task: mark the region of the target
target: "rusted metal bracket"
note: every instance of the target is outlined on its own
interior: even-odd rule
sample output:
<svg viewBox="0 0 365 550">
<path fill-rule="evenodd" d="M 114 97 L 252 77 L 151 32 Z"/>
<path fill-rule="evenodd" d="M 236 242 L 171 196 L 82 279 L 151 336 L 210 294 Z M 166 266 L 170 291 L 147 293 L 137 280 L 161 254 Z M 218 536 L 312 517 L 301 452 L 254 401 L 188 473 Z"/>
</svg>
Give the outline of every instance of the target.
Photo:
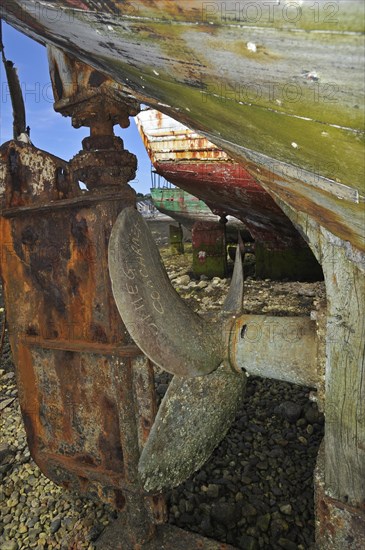
<svg viewBox="0 0 365 550">
<path fill-rule="evenodd" d="M 74 125 L 85 124 L 91 127 L 91 136 L 83 141 L 83 151 L 68 163 L 32 146 L 16 141 L 5 144 L 0 148 L 1 268 L 10 337 L 16 369 L 20 403 L 31 454 L 43 472 L 56 483 L 111 504 L 118 510 L 126 510 L 128 537 L 134 549 L 152 538 L 157 524 L 166 520 L 166 511 L 163 496 L 148 496 L 141 486 L 137 469 L 139 456 L 154 420 L 156 406 L 152 365 L 132 341 L 121 320 L 115 305 L 108 276 L 107 249 L 110 232 L 119 212 L 127 206 L 135 207 L 135 191 L 126 184 L 134 177 L 137 164 L 135 156 L 124 150 L 122 140 L 113 136 L 113 125 L 118 122 L 125 126 L 129 115 L 136 113 L 136 108 L 127 104 L 117 112 L 117 99 L 114 93 L 104 95 L 103 76 L 99 75 L 99 84 L 93 92 L 82 91 L 83 78 L 96 83 L 99 74 L 78 65 L 79 76 L 73 96 L 63 96 L 59 110 L 68 115 L 69 108 L 74 114 Z M 66 90 L 67 84 L 53 66 L 54 85 Z M 80 179 L 87 185 L 88 190 L 79 189 Z M 60 61 L 58 67 L 64 77 L 66 73 Z"/>
<path fill-rule="evenodd" d="M 164 519 L 164 505 L 159 497 L 154 504 L 144 493 L 138 480 L 137 466 L 139 454 L 153 421 L 156 410 L 152 366 L 130 339 L 115 306 L 107 273 L 107 243 L 113 223 L 121 209 L 134 203 L 135 192 L 127 186 L 118 189 L 112 202 L 107 192 L 104 200 L 102 185 L 91 201 L 92 192 L 80 191 L 69 164 L 31 146 L 11 141 L 0 149 L 2 181 L 5 185 L 1 198 L 1 270 L 10 337 L 16 369 L 20 403 L 31 454 L 44 473 L 58 484 L 110 503 L 118 509 L 128 509 L 130 529 L 136 541 L 148 540 L 152 536 L 155 522 Z M 148 508 L 155 510 L 159 519 L 150 517 Z"/>
</svg>

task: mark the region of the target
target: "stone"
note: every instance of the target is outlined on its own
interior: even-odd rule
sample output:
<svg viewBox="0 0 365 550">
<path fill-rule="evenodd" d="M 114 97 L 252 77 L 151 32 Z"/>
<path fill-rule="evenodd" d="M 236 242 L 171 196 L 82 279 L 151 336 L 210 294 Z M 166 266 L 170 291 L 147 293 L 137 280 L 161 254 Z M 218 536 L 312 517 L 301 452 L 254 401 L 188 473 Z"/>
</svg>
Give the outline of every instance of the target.
<svg viewBox="0 0 365 550">
<path fill-rule="evenodd" d="M 280 510 L 283 514 L 287 515 L 291 515 L 292 511 L 292 506 L 289 504 L 285 504 L 280 506 Z"/>
<path fill-rule="evenodd" d="M 6 541 L 2 543 L 1 544 L 1 550 L 18 550 L 19 546 L 18 547 L 18 543 L 14 540 L 10 541 Z"/>
<path fill-rule="evenodd" d="M 51 522 L 50 529 L 51 534 L 53 534 L 57 532 L 61 526 L 61 519 L 62 518 L 58 517 Z"/>
<path fill-rule="evenodd" d="M 309 424 L 313 424 L 317 422 L 318 422 L 319 418 L 320 418 L 320 414 L 317 408 L 313 406 L 311 406 L 306 410 L 305 415 L 305 417 Z"/>
<path fill-rule="evenodd" d="M 245 517 L 252 517 L 256 515 L 257 515 L 257 510 L 249 502 L 242 507 L 242 515 Z"/>
<path fill-rule="evenodd" d="M 3 375 L 3 380 L 11 380 L 15 378 L 15 373 L 13 372 L 9 372 Z"/>
<path fill-rule="evenodd" d="M 269 453 L 270 457 L 275 458 L 279 458 L 283 456 L 283 450 L 279 447 L 272 449 Z"/>
<path fill-rule="evenodd" d="M 0 411 L 1 411 L 10 406 L 14 401 L 14 397 L 10 397 L 10 398 L 5 399 L 0 402 Z M 10 392 L 10 396 L 12 393 L 14 392 Z"/>
<path fill-rule="evenodd" d="M 285 401 L 279 405 L 277 409 L 278 409 L 279 414 L 281 414 L 289 423 L 294 424 L 296 423 L 300 416 L 302 411 L 302 407 L 298 404 L 290 401 Z"/>
<path fill-rule="evenodd" d="M 280 537 L 278 541 L 279 546 L 283 548 L 285 550 L 297 550 L 298 547 L 297 546 L 294 542 L 288 539 Z"/>
<path fill-rule="evenodd" d="M 202 280 L 197 284 L 197 288 L 202 289 L 206 288 L 207 286 L 208 288 L 208 282 L 204 280 Z"/>
<path fill-rule="evenodd" d="M 186 501 L 183 499 L 182 498 L 179 502 L 178 507 L 178 509 L 181 514 L 186 512 L 187 511 L 186 508 Z"/>
<path fill-rule="evenodd" d="M 246 485 L 251 485 L 252 481 L 252 479 L 250 477 L 246 476 L 242 476 L 241 481 Z"/>
<path fill-rule="evenodd" d="M 289 528 L 288 524 L 285 520 L 279 519 L 274 519 L 271 523 L 270 530 L 274 538 L 277 538 L 280 534 L 285 533 L 287 532 Z"/>
<path fill-rule="evenodd" d="M 34 542 L 38 540 L 39 536 L 40 532 L 41 534 L 41 529 L 39 528 L 33 528 L 28 531 L 29 540 L 32 542 Z"/>
<path fill-rule="evenodd" d="M 185 286 L 189 284 L 190 283 L 190 279 L 189 275 L 186 274 L 176 278 L 174 282 L 177 286 Z"/>
<path fill-rule="evenodd" d="M 162 397 L 164 396 L 168 388 L 168 384 L 158 384 L 156 390 L 159 396 Z"/>
<path fill-rule="evenodd" d="M 13 457 L 13 452 L 8 444 L 4 443 L 0 443 L 0 464 L 3 464 L 8 461 L 8 460 L 12 455 Z"/>
<path fill-rule="evenodd" d="M 227 503 L 219 503 L 212 506 L 211 514 L 211 518 L 216 521 L 226 526 L 226 527 L 230 527 L 236 524 L 239 519 L 241 515 L 239 507 L 233 504 Z"/>
<path fill-rule="evenodd" d="M 256 550 L 259 548 L 258 543 L 255 538 L 252 537 L 244 534 L 239 540 L 239 547 L 244 549 L 247 550 Z"/>
<path fill-rule="evenodd" d="M 9 524 L 12 520 L 13 519 L 13 515 L 11 514 L 6 514 L 6 515 L 2 517 L 4 518 L 2 520 L 4 524 L 5 525 Z"/>
<path fill-rule="evenodd" d="M 256 525 L 261 531 L 265 532 L 268 530 L 270 523 L 271 517 L 269 513 L 262 515 L 257 518 Z"/>
<path fill-rule="evenodd" d="M 213 528 L 209 517 L 205 516 L 207 517 L 204 517 L 200 525 L 200 527 L 205 536 L 213 536 Z"/>
<path fill-rule="evenodd" d="M 215 484 L 209 484 L 207 487 L 206 494 L 208 497 L 213 498 L 218 498 L 219 496 L 219 486 Z"/>
<path fill-rule="evenodd" d="M 67 531 L 71 531 L 73 529 L 76 522 L 76 518 L 66 517 L 63 522 L 63 524 L 65 528 Z"/>
<path fill-rule="evenodd" d="M 92 542 L 96 541 L 104 529 L 104 526 L 100 524 L 97 524 L 93 526 L 89 532 L 87 538 L 88 541 Z"/>
</svg>

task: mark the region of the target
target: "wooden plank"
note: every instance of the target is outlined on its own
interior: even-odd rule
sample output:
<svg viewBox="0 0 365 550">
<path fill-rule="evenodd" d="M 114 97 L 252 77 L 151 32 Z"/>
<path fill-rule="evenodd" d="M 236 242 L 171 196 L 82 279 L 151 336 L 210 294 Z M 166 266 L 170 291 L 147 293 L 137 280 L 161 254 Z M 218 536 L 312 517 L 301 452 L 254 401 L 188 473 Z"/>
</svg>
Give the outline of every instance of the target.
<svg viewBox="0 0 365 550">
<path fill-rule="evenodd" d="M 365 345 L 365 282 L 364 273 L 346 257 L 346 249 L 329 239 L 327 234 L 322 232 L 321 245 L 322 265 L 325 276 L 328 301 L 327 340 L 326 397 L 325 411 L 326 417 L 325 446 L 325 473 L 326 491 L 328 495 L 354 506 L 363 506 L 365 498 L 365 359 L 364 351 Z"/>
<path fill-rule="evenodd" d="M 285 212 L 297 227 L 306 234 L 312 249 L 322 266 L 325 278 L 327 298 L 326 360 L 325 373 L 326 382 L 325 395 L 325 490 L 328 496 L 356 507 L 363 507 L 365 499 L 365 319 L 365 257 L 347 242 L 340 240 L 320 225 L 306 213 L 290 208 L 277 198 Z"/>
</svg>

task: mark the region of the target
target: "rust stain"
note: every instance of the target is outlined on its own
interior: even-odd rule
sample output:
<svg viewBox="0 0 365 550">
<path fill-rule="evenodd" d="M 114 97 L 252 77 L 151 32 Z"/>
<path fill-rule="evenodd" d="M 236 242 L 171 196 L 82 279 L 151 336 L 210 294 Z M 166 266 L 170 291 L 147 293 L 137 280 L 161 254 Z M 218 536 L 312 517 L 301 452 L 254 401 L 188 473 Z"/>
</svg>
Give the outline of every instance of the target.
<svg viewBox="0 0 365 550">
<path fill-rule="evenodd" d="M 5 163 L 4 191 L 0 196 L 1 213 L 6 211 L 8 217 L 0 216 L 1 273 L 8 316 L 10 339 L 15 361 L 20 402 L 31 454 L 43 472 L 57 483 L 93 496 L 97 495 L 120 510 L 126 503 L 125 492 L 139 495 L 142 489 L 125 477 L 125 459 L 130 460 L 129 438 L 122 438 L 122 432 L 129 429 L 120 422 L 121 381 L 117 379 L 113 363 L 118 356 L 131 360 L 142 353 L 130 341 L 115 305 L 107 270 L 107 246 L 112 225 L 121 209 L 134 204 L 134 193 L 128 189 L 113 200 L 103 200 L 102 189 L 87 205 L 69 202 L 82 194 L 75 184 L 71 167 L 63 161 L 31 146 L 11 142 L 0 148 L 0 158 Z M 143 409 L 143 441 L 147 437 L 155 412 L 153 380 L 149 374 L 140 389 L 146 392 Z M 11 166 L 10 158 L 16 159 L 15 168 Z M 26 206 L 28 211 L 19 210 L 19 205 Z M 129 407 L 134 410 L 132 394 Z M 63 176 L 60 193 L 60 169 Z M 64 204 L 66 211 L 59 209 Z"/>
</svg>

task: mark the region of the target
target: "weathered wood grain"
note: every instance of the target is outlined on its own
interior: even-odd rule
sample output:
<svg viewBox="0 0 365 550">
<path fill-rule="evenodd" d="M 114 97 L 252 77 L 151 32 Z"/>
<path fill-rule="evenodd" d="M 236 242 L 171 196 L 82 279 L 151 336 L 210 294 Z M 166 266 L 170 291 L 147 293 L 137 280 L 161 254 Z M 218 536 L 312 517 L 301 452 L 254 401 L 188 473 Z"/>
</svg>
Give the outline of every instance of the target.
<svg viewBox="0 0 365 550">
<path fill-rule="evenodd" d="M 363 507 L 365 499 L 365 316 L 365 255 L 360 253 L 348 242 L 342 241 L 322 227 L 308 214 L 291 208 L 281 203 L 284 210 L 299 229 L 305 233 L 314 252 L 322 266 L 325 278 L 327 298 L 327 323 L 325 377 L 326 381 L 325 398 L 325 477 L 326 491 L 329 496 L 358 507 Z"/>
</svg>

